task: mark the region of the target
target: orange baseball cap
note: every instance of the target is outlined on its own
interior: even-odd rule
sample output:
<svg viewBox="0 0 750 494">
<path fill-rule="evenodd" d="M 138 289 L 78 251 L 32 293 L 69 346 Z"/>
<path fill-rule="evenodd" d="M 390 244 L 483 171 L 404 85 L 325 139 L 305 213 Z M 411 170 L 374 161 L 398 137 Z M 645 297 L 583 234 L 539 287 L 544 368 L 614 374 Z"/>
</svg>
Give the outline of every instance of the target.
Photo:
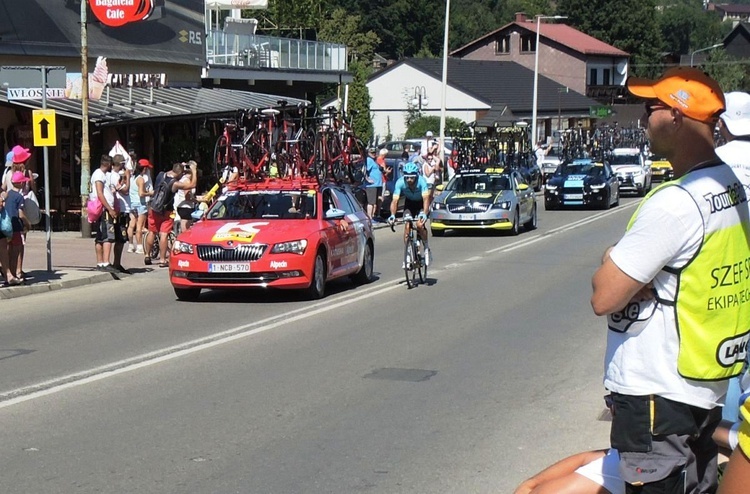
<svg viewBox="0 0 750 494">
<path fill-rule="evenodd" d="M 666 71 L 659 80 L 651 80 L 633 77 L 628 78 L 626 85 L 630 93 L 638 97 L 646 99 L 657 99 L 669 107 L 678 109 L 687 117 L 703 122 L 709 122 L 717 117 L 725 108 L 725 99 L 722 91 L 718 83 L 699 69 L 687 67 L 676 67 Z"/>
</svg>

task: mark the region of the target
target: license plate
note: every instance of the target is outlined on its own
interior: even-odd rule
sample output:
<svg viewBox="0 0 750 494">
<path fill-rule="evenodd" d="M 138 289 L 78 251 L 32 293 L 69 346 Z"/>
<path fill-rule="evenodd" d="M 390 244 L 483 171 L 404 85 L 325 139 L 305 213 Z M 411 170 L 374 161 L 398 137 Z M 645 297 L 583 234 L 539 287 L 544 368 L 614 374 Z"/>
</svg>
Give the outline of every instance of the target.
<svg viewBox="0 0 750 494">
<path fill-rule="evenodd" d="M 459 214 L 459 218 L 457 219 L 464 221 L 473 221 L 476 219 L 476 215 L 472 214 Z"/>
<path fill-rule="evenodd" d="M 243 273 L 250 272 L 250 263 L 209 263 L 208 270 L 212 273 Z"/>
<path fill-rule="evenodd" d="M 579 200 L 583 199 L 583 194 L 564 194 L 564 199 L 569 200 Z"/>
</svg>

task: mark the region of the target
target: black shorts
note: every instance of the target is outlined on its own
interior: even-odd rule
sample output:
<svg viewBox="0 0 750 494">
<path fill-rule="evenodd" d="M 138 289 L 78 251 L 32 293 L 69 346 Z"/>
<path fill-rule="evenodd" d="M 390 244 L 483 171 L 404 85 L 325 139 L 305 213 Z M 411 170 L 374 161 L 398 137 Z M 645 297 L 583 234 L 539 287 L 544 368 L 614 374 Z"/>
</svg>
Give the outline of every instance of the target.
<svg viewBox="0 0 750 494">
<path fill-rule="evenodd" d="M 377 200 L 382 194 L 382 187 L 366 187 L 367 204 L 376 204 Z"/>
<path fill-rule="evenodd" d="M 416 201 L 410 200 L 407 198 L 404 205 L 404 214 L 409 213 L 415 218 L 419 213 L 419 212 L 423 211 L 423 206 L 424 204 L 422 200 Z"/>
<path fill-rule="evenodd" d="M 123 230 L 126 223 L 119 218 L 111 218 L 107 211 L 104 211 L 96 225 L 97 225 L 95 239 L 95 243 L 112 243 L 125 244 L 125 235 Z"/>
</svg>

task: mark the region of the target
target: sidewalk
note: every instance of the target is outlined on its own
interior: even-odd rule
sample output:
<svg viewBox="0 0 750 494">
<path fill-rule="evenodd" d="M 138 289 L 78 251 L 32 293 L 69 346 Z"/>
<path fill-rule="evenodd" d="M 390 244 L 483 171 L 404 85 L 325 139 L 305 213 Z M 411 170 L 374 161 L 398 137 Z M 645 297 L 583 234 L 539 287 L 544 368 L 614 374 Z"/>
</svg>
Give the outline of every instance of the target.
<svg viewBox="0 0 750 494">
<path fill-rule="evenodd" d="M 46 235 L 45 231 L 32 231 L 28 233 L 24 259 L 24 270 L 26 274 L 26 281 L 24 285 L 9 287 L 0 287 L 0 300 L 9 299 L 56 290 L 122 279 L 133 275 L 151 272 L 160 268 L 153 266 L 144 266 L 143 255 L 123 252 L 122 265 L 131 271 L 131 275 L 103 272 L 95 270 L 94 238 L 88 239 L 82 238 L 80 232 L 52 232 L 51 240 L 52 262 L 52 272 L 47 271 Z M 373 229 L 388 228 L 387 222 L 373 223 Z"/>
<path fill-rule="evenodd" d="M 93 239 L 82 238 L 80 232 L 52 232 L 51 240 L 52 262 L 52 272 L 47 271 L 46 233 L 42 231 L 32 231 L 28 233 L 24 259 L 24 270 L 26 274 L 26 281 L 24 285 L 0 288 L 0 300 L 20 297 L 33 294 L 120 279 L 133 275 L 114 274 L 95 270 L 95 256 Z M 122 264 L 134 274 L 153 271 L 154 269 L 143 264 L 143 256 L 124 252 Z"/>
</svg>

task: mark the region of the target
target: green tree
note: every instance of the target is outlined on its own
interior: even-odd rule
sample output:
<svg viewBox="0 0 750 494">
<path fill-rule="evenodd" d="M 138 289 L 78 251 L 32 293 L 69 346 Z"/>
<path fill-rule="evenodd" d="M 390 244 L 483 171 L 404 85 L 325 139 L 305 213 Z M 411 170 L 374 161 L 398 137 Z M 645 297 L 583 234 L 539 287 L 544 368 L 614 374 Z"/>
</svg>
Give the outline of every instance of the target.
<svg viewBox="0 0 750 494">
<path fill-rule="evenodd" d="M 662 49 L 662 41 L 656 19 L 656 8 L 654 0 L 621 0 L 617 2 L 609 0 L 559 0 L 557 13 L 568 17 L 567 23 L 592 36 L 631 54 L 632 75 L 649 76 L 660 73 L 660 53 Z"/>
<path fill-rule="evenodd" d="M 317 29 L 323 16 L 323 4 L 324 0 L 269 0 L 268 9 L 261 14 L 278 27 L 277 31 L 269 34 L 274 35 L 299 36 L 300 30 Z M 258 16 L 258 11 L 250 10 L 243 11 L 243 17 L 249 18 Z"/>
<path fill-rule="evenodd" d="M 322 21 L 318 34 L 318 39 L 322 41 L 345 44 L 348 48 L 352 58 L 358 59 L 368 62 L 372 60 L 376 47 L 380 44 L 381 40 L 375 32 L 364 30 L 361 16 L 357 15 L 353 15 L 343 8 L 339 7 L 334 9 L 328 17 Z"/>
<path fill-rule="evenodd" d="M 363 142 L 368 143 L 372 140 L 374 129 L 371 116 L 370 109 L 371 98 L 366 83 L 370 73 L 369 65 L 365 62 L 361 61 L 353 61 L 349 66 L 349 70 L 354 74 L 354 80 L 349 88 L 349 95 L 348 106 L 350 113 L 354 115 L 352 119 L 352 126 L 355 133 Z"/>
<path fill-rule="evenodd" d="M 706 59 L 705 65 L 702 68 L 712 77 L 717 81 L 724 92 L 739 91 L 746 91 L 748 87 L 748 76 L 746 66 L 739 60 L 729 55 L 723 50 L 718 49 L 712 51 Z"/>
<path fill-rule="evenodd" d="M 674 1 L 670 0 L 670 3 L 661 7 L 657 19 L 663 41 L 664 50 L 670 53 L 681 54 L 686 54 L 693 50 L 711 45 L 720 41 L 726 34 L 719 17 L 713 13 L 703 11 L 702 0 L 684 0 Z"/>
<path fill-rule="evenodd" d="M 439 136 L 440 126 L 440 117 L 436 116 L 425 116 L 414 120 L 407 128 L 405 135 L 405 139 L 423 137 L 427 131 L 432 131 L 434 136 Z M 453 117 L 446 117 L 446 136 L 451 136 L 454 132 L 459 133 L 465 132 L 468 128 L 467 123 L 460 119 Z"/>
</svg>

